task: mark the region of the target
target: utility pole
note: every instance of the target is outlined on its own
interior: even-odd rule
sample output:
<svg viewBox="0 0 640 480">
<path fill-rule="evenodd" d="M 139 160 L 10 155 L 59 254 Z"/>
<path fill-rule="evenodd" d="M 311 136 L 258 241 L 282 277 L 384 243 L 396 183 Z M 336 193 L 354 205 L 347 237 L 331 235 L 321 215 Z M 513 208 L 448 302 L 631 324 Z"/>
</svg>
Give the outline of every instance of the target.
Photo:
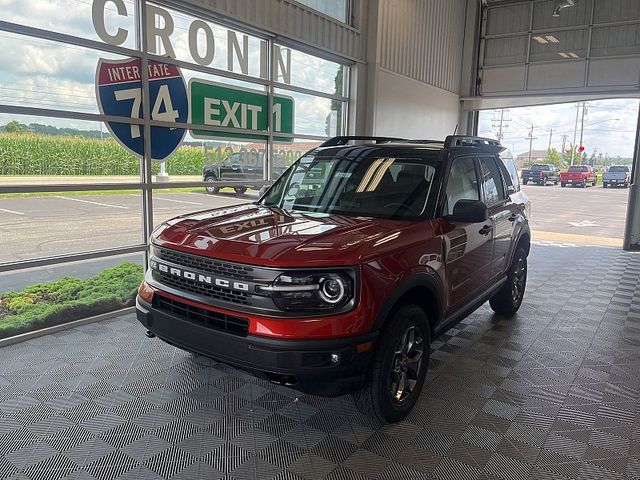
<svg viewBox="0 0 640 480">
<path fill-rule="evenodd" d="M 496 133 L 496 137 L 499 142 L 504 138 L 504 129 L 508 128 L 509 126 L 508 122 L 512 121 L 508 116 L 508 110 L 501 109 L 495 111 L 492 120 L 492 127 Z"/>
<path fill-rule="evenodd" d="M 569 137 L 565 134 L 563 134 L 562 137 L 562 160 L 565 161 L 566 159 L 566 142 L 568 138 Z"/>
<path fill-rule="evenodd" d="M 579 103 L 575 105 L 576 109 L 576 117 L 575 122 L 573 139 L 571 156 L 571 160 L 570 165 L 573 165 L 576 149 L 577 130 L 578 126 L 579 114 L 580 105 Z"/>
<path fill-rule="evenodd" d="M 552 141 L 553 129 L 550 129 L 549 137 L 548 150 L 549 152 L 551 149 Z"/>
<path fill-rule="evenodd" d="M 525 139 L 529 140 L 528 164 L 529 165 L 531 165 L 532 149 L 532 144 L 534 139 L 537 139 L 537 137 L 534 137 L 534 126 L 532 123 L 531 128 L 529 134 Z"/>
<path fill-rule="evenodd" d="M 588 105 L 584 102 L 583 101 L 582 115 L 581 119 L 580 136 L 580 141 L 579 146 L 583 146 L 583 140 L 584 120 L 586 114 L 587 106 Z M 580 154 L 581 162 L 582 164 L 582 153 Z"/>
</svg>

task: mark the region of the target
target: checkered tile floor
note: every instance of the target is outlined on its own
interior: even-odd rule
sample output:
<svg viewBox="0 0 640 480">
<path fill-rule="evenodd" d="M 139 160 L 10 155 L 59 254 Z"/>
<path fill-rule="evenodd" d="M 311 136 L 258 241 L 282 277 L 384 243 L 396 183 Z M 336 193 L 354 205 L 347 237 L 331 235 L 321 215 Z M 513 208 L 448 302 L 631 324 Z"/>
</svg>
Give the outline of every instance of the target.
<svg viewBox="0 0 640 480">
<path fill-rule="evenodd" d="M 0 349 L 0 478 L 25 479 L 218 479 L 408 479 L 419 478 L 450 479 L 640 479 L 640 256 L 605 248 L 581 247 L 569 248 L 535 245 L 531 254 L 528 293 L 519 315 L 514 320 L 496 319 L 486 305 L 434 343 L 430 373 L 419 403 L 406 422 L 382 426 L 358 414 L 348 396 L 324 400 L 272 385 L 224 365 L 188 354 L 154 339 L 147 339 L 133 315 L 54 334 Z"/>
</svg>

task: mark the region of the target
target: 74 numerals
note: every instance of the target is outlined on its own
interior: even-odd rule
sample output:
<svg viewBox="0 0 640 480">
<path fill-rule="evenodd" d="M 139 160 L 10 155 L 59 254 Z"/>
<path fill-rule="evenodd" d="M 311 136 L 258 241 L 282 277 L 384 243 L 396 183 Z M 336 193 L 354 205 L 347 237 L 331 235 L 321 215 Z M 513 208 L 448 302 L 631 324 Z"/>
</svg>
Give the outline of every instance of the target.
<svg viewBox="0 0 640 480">
<path fill-rule="evenodd" d="M 180 114 L 173 107 L 168 85 L 162 85 L 159 89 L 158 94 L 154 103 L 151 114 L 152 119 L 158 121 L 170 122 L 175 123 Z M 115 97 L 117 101 L 132 100 L 131 118 L 141 118 L 141 112 L 142 88 L 133 88 L 131 89 L 119 90 L 115 92 Z M 140 137 L 140 125 L 131 125 L 131 137 L 134 139 Z"/>
</svg>

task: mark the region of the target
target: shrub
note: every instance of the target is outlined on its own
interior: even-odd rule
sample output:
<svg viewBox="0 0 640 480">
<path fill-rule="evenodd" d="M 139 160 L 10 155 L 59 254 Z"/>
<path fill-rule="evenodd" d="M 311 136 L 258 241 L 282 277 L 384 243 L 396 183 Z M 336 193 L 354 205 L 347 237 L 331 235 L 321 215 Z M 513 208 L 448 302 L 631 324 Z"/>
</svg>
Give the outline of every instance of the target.
<svg viewBox="0 0 640 480">
<path fill-rule="evenodd" d="M 82 318 L 133 305 L 137 289 L 143 277 L 143 270 L 140 264 L 124 263 L 115 267 L 107 269 L 96 276 L 83 280 L 71 277 L 65 277 L 54 282 L 32 285 L 18 292 L 14 291 L 0 294 L 0 338 L 6 337 Z"/>
</svg>

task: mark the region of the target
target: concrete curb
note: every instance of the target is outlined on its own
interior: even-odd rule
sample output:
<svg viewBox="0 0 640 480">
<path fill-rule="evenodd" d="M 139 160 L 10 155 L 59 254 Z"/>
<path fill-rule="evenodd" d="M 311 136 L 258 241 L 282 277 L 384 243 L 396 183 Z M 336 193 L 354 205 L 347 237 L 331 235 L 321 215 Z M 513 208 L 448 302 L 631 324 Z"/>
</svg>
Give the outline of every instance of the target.
<svg viewBox="0 0 640 480">
<path fill-rule="evenodd" d="M 84 325 L 114 318 L 123 315 L 135 312 L 135 307 L 128 307 L 119 310 L 77 320 L 49 327 L 31 332 L 29 332 L 2 339 L 0 339 L 0 348 L 29 340 L 38 337 Z"/>
</svg>

